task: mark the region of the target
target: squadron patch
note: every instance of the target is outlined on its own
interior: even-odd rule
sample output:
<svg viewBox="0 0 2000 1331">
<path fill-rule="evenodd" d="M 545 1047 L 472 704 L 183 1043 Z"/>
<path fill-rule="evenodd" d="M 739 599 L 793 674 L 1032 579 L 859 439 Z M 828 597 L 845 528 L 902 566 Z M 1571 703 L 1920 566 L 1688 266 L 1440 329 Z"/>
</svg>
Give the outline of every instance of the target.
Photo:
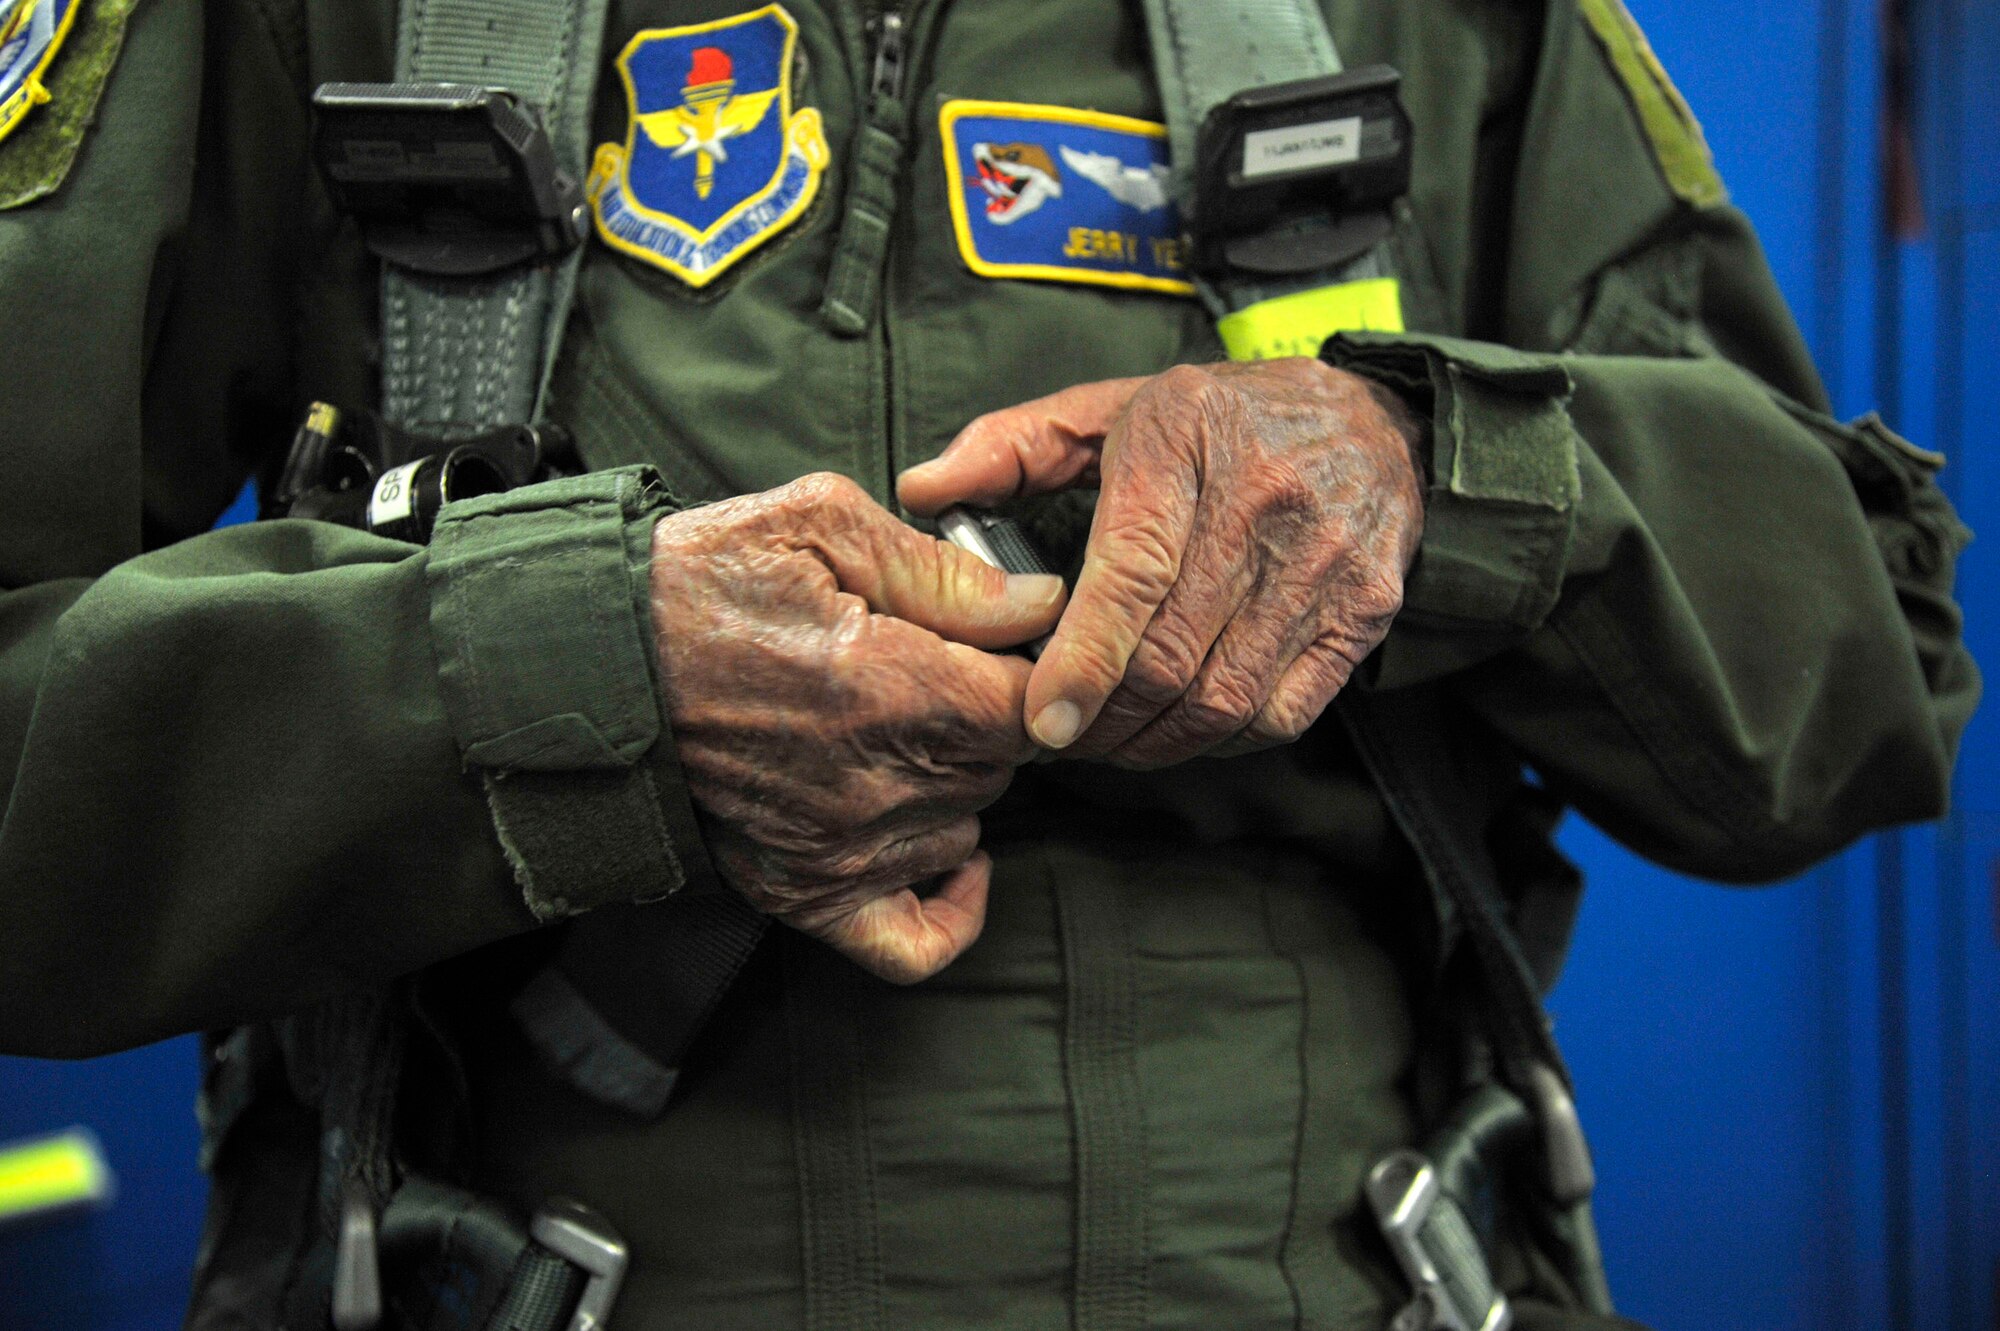
<svg viewBox="0 0 2000 1331">
<path fill-rule="evenodd" d="M 1161 124 L 1098 112 L 1043 105 L 954 100 L 941 107 L 940 120 L 952 219 L 961 256 L 972 271 L 983 276 L 1077 282 L 1188 295 L 1195 290 L 1186 274 L 1180 219 L 1169 197 L 1166 130 Z"/>
<path fill-rule="evenodd" d="M 604 144 L 596 150 L 587 185 L 598 233 L 607 245 L 671 273 L 695 288 L 705 286 L 798 218 L 816 195 L 829 155 L 820 114 L 815 108 L 793 109 L 790 83 L 798 25 L 781 5 L 775 4 L 717 22 L 638 32 L 616 60 L 628 97 L 628 130 L 624 145 Z"/>
</svg>

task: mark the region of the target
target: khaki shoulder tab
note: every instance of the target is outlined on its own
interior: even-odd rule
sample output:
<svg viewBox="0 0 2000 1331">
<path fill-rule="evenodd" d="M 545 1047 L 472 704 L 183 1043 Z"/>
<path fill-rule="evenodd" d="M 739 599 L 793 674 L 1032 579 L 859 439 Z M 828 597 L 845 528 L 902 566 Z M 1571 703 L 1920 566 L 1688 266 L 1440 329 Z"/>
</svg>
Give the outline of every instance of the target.
<svg viewBox="0 0 2000 1331">
<path fill-rule="evenodd" d="M 121 46 L 127 19 L 137 0 L 0 0 L 0 211 L 42 198 L 59 187 L 74 161 Z"/>
<path fill-rule="evenodd" d="M 1697 119 L 1670 79 L 1639 26 L 1620 0 L 1578 0 L 1579 8 L 1629 97 L 1667 184 L 1684 203 L 1703 208 L 1719 205 L 1728 199 Z"/>
</svg>

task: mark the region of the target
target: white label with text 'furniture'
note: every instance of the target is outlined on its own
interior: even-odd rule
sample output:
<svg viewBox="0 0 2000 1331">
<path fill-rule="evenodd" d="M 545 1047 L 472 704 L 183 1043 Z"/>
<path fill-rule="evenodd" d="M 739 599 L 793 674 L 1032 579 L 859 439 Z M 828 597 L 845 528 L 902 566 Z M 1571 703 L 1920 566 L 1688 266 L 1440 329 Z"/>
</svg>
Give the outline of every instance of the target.
<svg viewBox="0 0 2000 1331">
<path fill-rule="evenodd" d="M 1248 178 L 1352 162 L 1359 159 L 1362 117 L 1354 116 L 1337 119 L 1245 133 L 1242 175 Z"/>
</svg>

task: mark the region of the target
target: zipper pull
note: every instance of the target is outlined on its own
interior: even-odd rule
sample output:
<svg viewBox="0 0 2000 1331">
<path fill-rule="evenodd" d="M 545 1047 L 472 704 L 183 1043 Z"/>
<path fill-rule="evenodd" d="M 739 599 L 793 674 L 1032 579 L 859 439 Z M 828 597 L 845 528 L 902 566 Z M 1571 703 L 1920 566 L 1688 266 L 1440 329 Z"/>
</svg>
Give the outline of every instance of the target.
<svg viewBox="0 0 2000 1331">
<path fill-rule="evenodd" d="M 872 24 L 876 41 L 871 83 L 871 100 L 878 103 L 887 98 L 901 98 L 905 73 L 905 20 L 899 12 L 884 12 Z"/>
</svg>

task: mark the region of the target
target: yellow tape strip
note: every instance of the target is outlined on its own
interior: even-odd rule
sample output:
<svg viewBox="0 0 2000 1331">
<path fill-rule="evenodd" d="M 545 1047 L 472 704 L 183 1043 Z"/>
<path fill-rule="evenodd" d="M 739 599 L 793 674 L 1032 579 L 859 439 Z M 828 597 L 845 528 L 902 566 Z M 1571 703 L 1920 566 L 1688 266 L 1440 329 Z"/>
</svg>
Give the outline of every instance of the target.
<svg viewBox="0 0 2000 1331">
<path fill-rule="evenodd" d="M 1325 287 L 1262 301 L 1220 318 L 1216 327 L 1232 360 L 1242 361 L 1294 356 L 1317 356 L 1324 339 L 1340 331 L 1404 332 L 1399 282 L 1392 278 L 1378 278 Z"/>
<path fill-rule="evenodd" d="M 57 1135 L 14 1144 L 0 1149 L 0 1224 L 47 1211 L 109 1200 L 112 1178 L 94 1137 L 85 1129 L 73 1129 Z"/>
</svg>

